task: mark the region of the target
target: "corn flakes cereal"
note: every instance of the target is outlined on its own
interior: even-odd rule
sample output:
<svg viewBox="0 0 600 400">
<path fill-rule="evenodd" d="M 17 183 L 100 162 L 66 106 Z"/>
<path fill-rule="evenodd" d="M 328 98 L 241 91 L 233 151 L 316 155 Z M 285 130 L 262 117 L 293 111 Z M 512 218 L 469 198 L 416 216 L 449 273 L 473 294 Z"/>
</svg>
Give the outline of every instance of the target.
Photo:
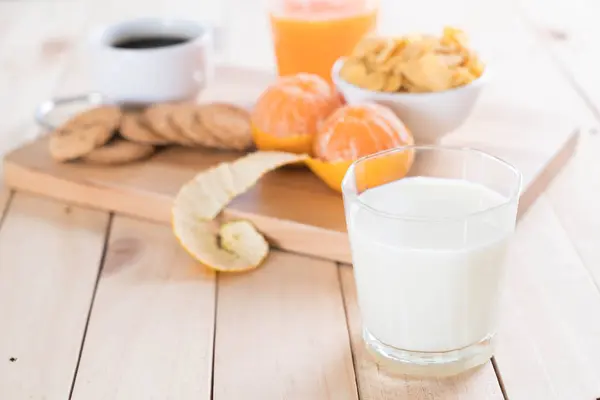
<svg viewBox="0 0 600 400">
<path fill-rule="evenodd" d="M 401 74 L 392 74 L 388 76 L 384 86 L 382 90 L 386 92 L 396 92 L 401 88 L 403 83 L 403 79 Z"/>
<path fill-rule="evenodd" d="M 363 81 L 364 87 L 370 90 L 381 91 L 385 87 L 387 79 L 387 75 L 384 73 L 379 71 L 375 71 L 368 74 Z"/>
<path fill-rule="evenodd" d="M 485 66 L 476 53 L 468 47 L 468 37 L 462 30 L 452 27 L 445 27 L 441 37 L 429 35 L 414 34 L 395 38 L 386 38 L 370 36 L 366 37 L 357 45 L 340 70 L 341 78 L 355 85 L 369 90 L 389 92 L 438 92 L 466 85 L 472 82 L 483 74 Z"/>
</svg>

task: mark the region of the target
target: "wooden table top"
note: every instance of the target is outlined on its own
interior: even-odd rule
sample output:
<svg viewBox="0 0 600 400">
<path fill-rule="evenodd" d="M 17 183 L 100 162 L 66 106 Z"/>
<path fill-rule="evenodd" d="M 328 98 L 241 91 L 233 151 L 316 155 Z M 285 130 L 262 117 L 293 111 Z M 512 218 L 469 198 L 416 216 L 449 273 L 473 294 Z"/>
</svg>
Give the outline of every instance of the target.
<svg viewBox="0 0 600 400">
<path fill-rule="evenodd" d="M 401 2 L 382 0 L 381 31 L 427 29 L 446 23 L 464 27 L 493 54 L 493 63 L 503 73 L 500 91 L 512 116 L 526 119 L 530 109 L 566 115 L 581 127 L 581 141 L 575 157 L 520 221 L 514 238 L 503 298 L 499 346 L 493 361 L 470 373 L 449 379 L 429 380 L 387 377 L 371 360 L 361 345 L 359 316 L 351 266 L 275 251 L 263 268 L 245 275 L 216 275 L 198 266 L 179 248 L 168 227 L 119 215 L 82 208 L 0 188 L 0 399 L 219 399 L 336 399 L 457 399 L 592 400 L 600 398 L 600 212 L 600 134 L 600 50 L 594 40 L 600 33 L 597 16 L 600 9 L 596 0 L 524 0 L 485 2 L 474 0 Z M 254 67 L 271 67 L 272 61 L 268 25 L 259 0 L 178 0 L 51 0 L 45 1 L 0 2 L 0 155 L 38 134 L 31 113 L 37 103 L 53 95 L 85 91 L 84 38 L 97 25 L 133 16 L 175 15 L 216 23 L 221 61 Z"/>
</svg>

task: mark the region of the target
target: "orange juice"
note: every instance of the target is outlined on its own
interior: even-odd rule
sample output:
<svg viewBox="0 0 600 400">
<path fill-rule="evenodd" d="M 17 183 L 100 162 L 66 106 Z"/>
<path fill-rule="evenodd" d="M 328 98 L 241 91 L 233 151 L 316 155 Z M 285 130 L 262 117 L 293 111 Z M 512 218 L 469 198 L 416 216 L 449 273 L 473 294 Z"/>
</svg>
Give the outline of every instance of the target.
<svg viewBox="0 0 600 400">
<path fill-rule="evenodd" d="M 349 54 L 362 36 L 373 30 L 376 24 L 377 11 L 376 2 L 367 0 L 278 0 L 276 6 L 271 8 L 270 17 L 277 61 L 278 72 L 280 76 L 289 75 L 303 72 L 314 73 L 331 82 L 330 73 L 331 67 L 338 58 Z"/>
</svg>

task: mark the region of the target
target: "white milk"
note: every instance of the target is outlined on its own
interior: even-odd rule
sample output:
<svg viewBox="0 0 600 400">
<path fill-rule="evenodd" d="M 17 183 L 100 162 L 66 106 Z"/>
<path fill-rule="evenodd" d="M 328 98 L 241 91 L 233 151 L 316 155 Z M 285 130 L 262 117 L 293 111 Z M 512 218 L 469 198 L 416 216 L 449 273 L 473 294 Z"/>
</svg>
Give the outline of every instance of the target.
<svg viewBox="0 0 600 400">
<path fill-rule="evenodd" d="M 426 352 L 441 352 L 459 349 L 478 342 L 495 332 L 495 311 L 507 238 L 513 229 L 515 205 L 503 206 L 495 210 L 465 218 L 463 216 L 506 202 L 506 198 L 482 185 L 456 179 L 418 177 L 399 180 L 367 191 L 359 195 L 360 201 L 380 211 L 420 218 L 438 218 L 435 222 L 384 217 L 354 203 L 346 209 L 360 307 L 365 328 L 384 344 L 404 350 Z M 439 218 L 447 218 L 446 222 L 440 222 Z"/>
</svg>

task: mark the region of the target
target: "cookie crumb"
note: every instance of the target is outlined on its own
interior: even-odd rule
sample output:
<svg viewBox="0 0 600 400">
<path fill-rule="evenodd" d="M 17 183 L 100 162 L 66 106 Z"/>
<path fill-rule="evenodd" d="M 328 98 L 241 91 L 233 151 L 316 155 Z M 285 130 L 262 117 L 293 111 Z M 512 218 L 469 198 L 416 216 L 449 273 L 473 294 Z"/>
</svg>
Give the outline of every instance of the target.
<svg viewBox="0 0 600 400">
<path fill-rule="evenodd" d="M 11 357 L 10 356 L 9 361 L 14 363 L 15 362 L 18 360 L 16 357 Z"/>
</svg>

